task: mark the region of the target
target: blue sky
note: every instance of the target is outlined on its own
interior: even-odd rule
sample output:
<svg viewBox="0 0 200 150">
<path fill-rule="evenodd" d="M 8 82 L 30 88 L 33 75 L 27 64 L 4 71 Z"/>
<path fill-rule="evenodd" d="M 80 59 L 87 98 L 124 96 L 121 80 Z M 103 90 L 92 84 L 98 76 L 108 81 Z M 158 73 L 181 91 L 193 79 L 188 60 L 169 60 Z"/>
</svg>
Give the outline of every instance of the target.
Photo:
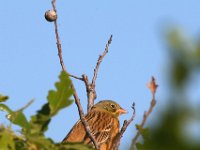
<svg viewBox="0 0 200 150">
<path fill-rule="evenodd" d="M 135 124 L 141 121 L 144 110 L 147 110 L 151 99 L 151 95 L 146 86 L 153 74 L 156 78 L 160 86 L 157 94 L 158 100 L 157 108 L 154 112 L 165 105 L 166 93 L 167 86 L 166 80 L 166 63 L 171 60 L 167 56 L 163 32 L 168 25 L 176 25 L 182 28 L 192 37 L 198 36 L 200 31 L 199 7 L 200 1 L 196 0 L 156 0 L 146 1 L 142 0 L 138 1 L 128 0 L 123 1 L 115 0 L 106 0 L 96 1 L 92 0 L 80 1 L 76 0 L 70 1 L 63 1 L 57 0 L 58 18 L 59 31 L 63 50 L 63 57 L 67 68 L 70 73 L 75 75 L 80 76 L 84 73 L 88 75 L 91 80 L 94 68 L 99 55 L 103 52 L 105 45 L 111 34 L 113 34 L 113 40 L 108 53 L 101 64 L 96 84 L 97 97 L 97 101 L 104 99 L 113 99 L 119 103 L 123 108 L 127 109 L 130 113 L 121 117 L 121 122 L 131 116 L 131 105 L 134 100 L 136 104 L 137 115 L 134 122 L 131 124 L 123 137 L 121 147 L 127 145 L 131 140 L 135 132 Z M 51 1 L 32 0 L 28 1 L 24 0 L 17 1 L 5 0 L 1 2 L 0 41 L 0 53 L 1 57 L 0 62 L 1 73 L 0 80 L 0 93 L 11 96 L 8 103 L 13 109 L 17 109 L 23 106 L 31 99 L 35 99 L 34 103 L 24 112 L 29 116 L 35 113 L 46 100 L 48 90 L 54 88 L 54 84 L 58 79 L 61 68 L 57 54 L 56 43 L 53 23 L 46 22 L 44 18 L 45 11 L 51 9 Z M 75 103 L 68 108 L 62 111 L 52 120 L 49 130 L 46 134 L 57 142 L 61 141 L 79 117 Z M 73 80 L 84 108 L 86 108 L 86 96 L 84 84 L 79 81 Z M 1 122 L 9 124 L 2 116 L 6 115 L 1 113 Z M 152 114 L 149 120 L 154 119 Z"/>
</svg>

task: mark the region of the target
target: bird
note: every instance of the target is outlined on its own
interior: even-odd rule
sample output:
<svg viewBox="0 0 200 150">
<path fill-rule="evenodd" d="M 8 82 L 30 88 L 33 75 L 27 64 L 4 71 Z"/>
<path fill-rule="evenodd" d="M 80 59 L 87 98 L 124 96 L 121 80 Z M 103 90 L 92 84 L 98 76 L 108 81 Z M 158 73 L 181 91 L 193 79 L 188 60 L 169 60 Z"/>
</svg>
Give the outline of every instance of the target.
<svg viewBox="0 0 200 150">
<path fill-rule="evenodd" d="M 120 130 L 119 116 L 128 112 L 119 105 L 119 104 L 112 100 L 102 100 L 92 106 L 91 110 L 85 115 L 85 118 L 90 128 L 91 133 L 94 137 L 98 145 L 100 146 L 100 150 L 112 150 L 113 143 L 116 137 Z M 68 142 L 72 143 L 75 142 L 83 142 L 84 144 L 88 144 L 94 146 L 91 140 L 88 136 L 82 123 L 80 119 L 73 127 L 67 135 L 62 141 L 63 143 Z"/>
</svg>

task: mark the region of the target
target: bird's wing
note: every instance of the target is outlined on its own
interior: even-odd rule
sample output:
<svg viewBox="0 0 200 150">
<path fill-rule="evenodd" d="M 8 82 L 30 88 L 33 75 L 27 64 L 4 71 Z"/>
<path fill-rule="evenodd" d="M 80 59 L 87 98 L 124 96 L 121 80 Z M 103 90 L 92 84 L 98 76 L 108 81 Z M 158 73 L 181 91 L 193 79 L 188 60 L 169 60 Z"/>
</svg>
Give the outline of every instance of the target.
<svg viewBox="0 0 200 150">
<path fill-rule="evenodd" d="M 73 127 L 67 135 L 63 140 L 62 142 L 83 142 L 84 138 L 86 135 L 86 133 L 83 125 L 80 119 Z"/>
<path fill-rule="evenodd" d="M 111 131 L 113 127 L 113 120 L 114 118 L 108 113 L 101 111 L 91 111 L 87 116 L 86 114 L 86 119 L 88 123 L 90 126 L 91 132 L 94 136 L 97 142 L 97 143 L 101 144 L 107 141 L 111 134 Z M 86 136 L 84 140 L 86 144 L 87 143 L 91 143 L 91 142 L 90 138 Z"/>
<path fill-rule="evenodd" d="M 91 133 L 95 138 L 97 142 L 98 143 L 100 144 L 106 142 L 111 135 L 113 131 L 112 131 L 114 123 L 114 118 L 108 113 L 101 111 L 91 110 L 85 117 L 86 120 L 89 125 L 91 132 Z M 64 138 L 63 142 L 83 142 L 87 144 L 91 144 L 92 142 L 88 136 L 81 121 L 79 120 L 73 127 L 66 137 Z"/>
</svg>

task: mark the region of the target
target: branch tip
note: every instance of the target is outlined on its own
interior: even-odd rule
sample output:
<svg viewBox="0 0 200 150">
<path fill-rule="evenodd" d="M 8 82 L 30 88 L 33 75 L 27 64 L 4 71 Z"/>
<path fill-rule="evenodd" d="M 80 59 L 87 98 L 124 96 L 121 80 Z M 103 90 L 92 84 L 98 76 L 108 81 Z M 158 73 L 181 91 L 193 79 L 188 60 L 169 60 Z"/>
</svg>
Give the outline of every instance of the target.
<svg viewBox="0 0 200 150">
<path fill-rule="evenodd" d="M 131 107 L 134 111 L 135 113 L 135 103 L 134 101 Z"/>
<path fill-rule="evenodd" d="M 157 85 L 154 77 L 152 75 L 151 82 L 147 84 L 147 86 L 150 90 L 152 94 L 152 98 L 148 111 L 144 111 L 143 119 L 140 125 L 141 128 L 143 128 L 147 120 L 147 119 L 153 110 L 153 108 L 154 108 L 156 104 L 156 100 L 155 97 L 156 91 L 158 87 L 158 85 Z M 135 149 L 135 146 L 138 139 L 140 135 L 140 133 L 138 129 L 136 130 L 138 130 L 135 136 L 132 140 L 131 147 L 130 149 L 133 150 Z"/>
<path fill-rule="evenodd" d="M 96 98 L 97 97 L 95 89 L 97 76 L 99 68 L 100 65 L 105 56 L 108 52 L 108 48 L 112 41 L 112 35 L 111 35 L 108 41 L 102 54 L 98 56 L 100 57 L 98 59 L 96 65 L 94 69 L 94 72 L 91 84 L 87 81 L 89 80 L 85 80 L 87 79 L 83 77 L 83 80 L 85 83 L 87 93 L 88 101 L 88 107 L 87 105 L 88 112 L 89 112 L 94 103 L 94 101 Z"/>
<path fill-rule="evenodd" d="M 122 127 L 120 131 L 115 139 L 114 143 L 113 141 L 113 145 L 112 149 L 114 150 L 118 150 L 118 149 L 120 142 L 120 141 L 123 136 L 123 135 L 127 128 L 134 119 L 135 117 L 135 111 L 136 113 L 135 108 L 135 103 L 133 102 L 132 106 L 131 106 L 133 110 L 133 113 L 130 119 L 128 120 L 124 120 L 123 126 Z"/>
</svg>

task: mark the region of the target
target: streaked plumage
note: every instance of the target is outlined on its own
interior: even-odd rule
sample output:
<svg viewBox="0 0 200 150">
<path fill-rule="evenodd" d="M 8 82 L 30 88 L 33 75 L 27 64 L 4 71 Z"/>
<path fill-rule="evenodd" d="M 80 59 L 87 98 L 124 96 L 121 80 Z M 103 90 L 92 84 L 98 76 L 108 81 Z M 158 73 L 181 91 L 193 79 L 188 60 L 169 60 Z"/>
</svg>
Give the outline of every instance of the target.
<svg viewBox="0 0 200 150">
<path fill-rule="evenodd" d="M 86 120 L 90 126 L 91 132 L 95 137 L 96 141 L 100 144 L 100 149 L 103 150 L 111 150 L 112 148 L 112 143 L 118 132 L 120 127 L 118 118 L 120 114 L 126 113 L 126 111 L 119 106 L 120 105 L 115 102 L 110 100 L 105 100 L 99 102 L 93 106 L 90 112 L 85 116 Z M 86 144 L 92 144 L 92 143 L 90 139 L 87 135 L 83 125 L 81 121 L 79 120 L 73 127 L 66 137 L 64 138 L 63 142 L 83 142 Z"/>
</svg>

